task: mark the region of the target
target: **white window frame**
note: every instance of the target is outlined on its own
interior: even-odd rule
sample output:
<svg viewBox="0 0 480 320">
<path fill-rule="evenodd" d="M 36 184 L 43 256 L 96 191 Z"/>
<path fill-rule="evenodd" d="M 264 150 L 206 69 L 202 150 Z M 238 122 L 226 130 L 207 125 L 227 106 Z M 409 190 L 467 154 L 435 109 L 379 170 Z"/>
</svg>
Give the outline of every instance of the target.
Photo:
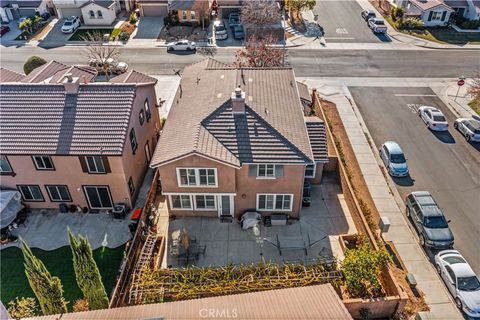
<svg viewBox="0 0 480 320">
<path fill-rule="evenodd" d="M 1 161 L 8 166 L 9 170 L 3 170 L 1 166 L 0 167 L 0 172 L 3 173 L 13 173 L 13 169 L 6 155 L 0 155 L 0 161 Z"/>
<path fill-rule="evenodd" d="M 257 167 L 257 179 L 276 179 L 276 169 L 275 164 L 258 164 Z M 272 175 L 268 175 L 268 169 L 269 167 L 273 167 L 273 173 Z M 264 167 L 265 175 L 260 175 L 260 167 Z"/>
<path fill-rule="evenodd" d="M 291 212 L 293 208 L 293 204 L 294 196 L 293 194 L 257 194 L 256 201 L 256 210 L 262 212 L 266 212 L 264 211 L 271 212 L 273 211 L 278 212 Z M 273 209 L 260 209 L 259 206 L 259 202 L 260 196 L 264 196 L 268 197 L 269 196 L 273 196 Z M 287 209 L 278 209 L 276 208 L 276 204 L 277 196 L 290 196 L 290 207 Z"/>
<path fill-rule="evenodd" d="M 218 177 L 217 168 L 192 168 L 182 167 L 178 167 L 176 168 L 177 176 L 177 182 L 179 187 L 193 187 L 212 188 L 217 188 L 218 186 Z M 200 184 L 200 170 L 207 170 L 207 183 L 205 186 L 204 184 Z M 214 170 L 215 180 L 215 184 L 213 185 L 208 185 L 208 170 Z M 187 170 L 187 184 L 185 185 L 181 183 L 180 172 L 180 170 Z M 188 179 L 188 170 L 193 170 L 195 173 L 195 183 L 193 184 L 189 184 Z"/>
<path fill-rule="evenodd" d="M 314 164 L 309 164 L 305 166 L 305 178 L 315 178 L 316 172 L 316 163 L 312 163 Z M 313 166 L 313 175 L 307 175 L 307 167 L 309 166 Z"/>
<path fill-rule="evenodd" d="M 194 205 L 193 201 L 192 196 L 191 194 L 177 194 L 175 195 L 169 195 L 170 209 L 173 210 L 178 210 L 183 211 L 187 210 L 190 211 L 194 210 Z M 173 201 L 172 196 L 179 196 L 180 198 L 180 202 L 181 208 L 175 208 L 173 205 Z M 190 207 L 183 207 L 182 201 L 181 198 L 183 196 L 189 197 L 190 201 Z"/>
<path fill-rule="evenodd" d="M 187 10 L 186 12 L 186 10 L 182 10 L 182 21 L 184 21 L 188 20 Z"/>
<path fill-rule="evenodd" d="M 217 211 L 218 206 L 217 205 L 217 196 L 216 196 L 212 194 L 196 194 L 192 195 L 192 196 L 194 200 L 194 210 L 197 211 Z M 214 203 L 214 207 L 204 208 L 199 208 L 197 204 L 197 196 L 204 197 L 205 203 L 206 205 L 206 197 L 213 197 Z"/>
<path fill-rule="evenodd" d="M 51 157 L 46 155 L 34 155 L 33 158 L 34 163 L 37 170 L 44 170 L 46 171 L 51 170 L 55 170 L 55 165 L 54 167 L 53 161 Z M 52 166 L 51 168 L 47 168 L 45 163 L 44 158 L 49 158 L 51 166 Z M 43 165 L 43 167 L 39 167 L 37 161 L 37 159 L 42 160 L 40 161 Z"/>
<path fill-rule="evenodd" d="M 86 165 L 89 174 L 90 173 L 97 174 L 101 174 L 106 173 L 106 170 L 105 165 L 103 162 L 103 158 L 100 156 L 84 156 Z M 103 171 L 99 171 L 99 170 L 96 159 L 99 159 L 102 165 L 103 169 Z M 95 168 L 91 168 L 89 162 L 87 158 L 92 158 L 95 166 Z"/>
<path fill-rule="evenodd" d="M 433 11 L 432 17 L 432 21 L 435 20 L 435 21 L 440 20 L 441 20 L 443 13 L 444 12 Z"/>
<path fill-rule="evenodd" d="M 39 185 L 18 185 L 18 189 L 19 191 L 22 195 L 22 199 L 27 202 L 44 202 L 45 200 L 41 189 Z M 31 189 L 33 188 L 31 187 L 37 187 L 41 197 L 40 199 L 35 198 L 29 199 L 26 198 L 24 192 L 23 193 L 22 187 L 26 187 L 28 188 L 31 195 L 33 196 L 34 194 Z"/>
<path fill-rule="evenodd" d="M 190 20 L 192 21 L 196 21 L 196 12 L 194 11 L 190 11 Z"/>
</svg>

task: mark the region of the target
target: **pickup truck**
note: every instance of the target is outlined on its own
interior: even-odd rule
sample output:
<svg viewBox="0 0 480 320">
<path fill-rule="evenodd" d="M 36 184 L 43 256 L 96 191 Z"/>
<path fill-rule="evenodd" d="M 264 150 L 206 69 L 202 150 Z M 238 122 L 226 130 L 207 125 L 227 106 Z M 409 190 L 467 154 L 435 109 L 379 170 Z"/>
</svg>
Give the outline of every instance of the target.
<svg viewBox="0 0 480 320">
<path fill-rule="evenodd" d="M 386 26 L 384 21 L 380 19 L 375 18 L 371 18 L 373 19 L 368 20 L 368 25 L 371 30 L 375 33 L 386 33 L 387 31 L 387 26 Z"/>
</svg>

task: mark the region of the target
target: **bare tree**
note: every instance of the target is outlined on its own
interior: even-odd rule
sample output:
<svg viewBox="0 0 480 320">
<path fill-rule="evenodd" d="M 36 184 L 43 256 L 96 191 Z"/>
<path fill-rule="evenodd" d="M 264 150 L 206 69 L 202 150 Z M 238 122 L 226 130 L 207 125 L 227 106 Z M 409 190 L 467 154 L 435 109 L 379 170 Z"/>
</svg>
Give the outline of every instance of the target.
<svg viewBox="0 0 480 320">
<path fill-rule="evenodd" d="M 107 80 L 109 80 L 112 73 L 112 68 L 115 66 L 110 63 L 112 60 L 116 62 L 120 54 L 117 47 L 110 44 L 108 40 L 104 41 L 104 35 L 98 32 L 91 33 L 87 33 L 86 36 L 82 37 L 83 41 L 88 41 L 88 44 L 85 49 L 85 55 L 91 65 L 96 67 L 98 71 L 104 73 L 106 76 Z"/>
<path fill-rule="evenodd" d="M 276 1 L 272 0 L 248 0 L 244 5 L 241 10 L 241 20 L 243 25 L 249 30 L 261 30 L 268 26 L 274 25 L 281 21 L 281 17 L 280 13 L 279 8 Z"/>
<path fill-rule="evenodd" d="M 237 51 L 235 55 L 236 63 L 237 67 L 280 67 L 284 66 L 284 59 L 285 49 L 273 46 L 276 42 L 274 37 L 272 35 L 268 35 L 263 38 L 260 38 L 253 34 L 252 36 L 248 37 L 244 48 Z"/>
<path fill-rule="evenodd" d="M 473 80 L 469 87 L 467 91 L 470 96 L 476 101 L 480 104 L 480 74 L 478 74 Z"/>
</svg>

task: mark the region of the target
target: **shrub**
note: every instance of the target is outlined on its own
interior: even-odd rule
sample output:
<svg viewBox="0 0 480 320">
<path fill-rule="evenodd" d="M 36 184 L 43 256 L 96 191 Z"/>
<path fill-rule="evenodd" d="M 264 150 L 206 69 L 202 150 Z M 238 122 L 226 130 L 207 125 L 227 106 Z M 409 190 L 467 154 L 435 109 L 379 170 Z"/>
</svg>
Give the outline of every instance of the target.
<svg viewBox="0 0 480 320">
<path fill-rule="evenodd" d="M 119 39 L 122 41 L 127 41 L 129 39 L 130 35 L 128 32 L 121 32 L 119 36 Z"/>
<path fill-rule="evenodd" d="M 29 317 L 33 317 L 37 315 L 37 304 L 35 299 L 28 297 L 29 298 L 22 297 L 20 298 L 16 297 L 16 299 L 9 302 L 8 305 L 8 312 L 11 317 L 15 319 L 25 318 Z"/>
<path fill-rule="evenodd" d="M 179 24 L 178 11 L 176 10 L 172 10 L 168 15 L 168 16 L 164 18 L 164 25 L 167 26 L 175 26 Z"/>
<path fill-rule="evenodd" d="M 377 251 L 372 249 L 364 236 L 358 239 L 358 246 L 354 249 L 348 249 L 345 253 L 345 259 L 343 260 L 341 268 L 344 274 L 347 290 L 352 296 L 366 298 L 375 297 L 381 295 L 382 291 L 381 285 L 379 279 L 383 266 L 387 264 L 390 260 L 390 257 L 384 247 Z"/>
<path fill-rule="evenodd" d="M 115 41 L 121 32 L 121 29 L 117 28 L 116 28 L 114 29 L 113 29 L 110 35 L 110 39 L 111 41 Z"/>
<path fill-rule="evenodd" d="M 138 21 L 138 19 L 135 13 L 133 12 L 132 12 L 129 17 L 129 20 L 130 24 L 136 24 Z"/>
<path fill-rule="evenodd" d="M 412 30 L 416 30 L 425 28 L 425 25 L 423 21 L 417 18 L 407 18 L 402 20 L 401 20 L 398 25 L 399 28 L 401 29 Z"/>
<path fill-rule="evenodd" d="M 467 29 L 474 30 L 480 28 L 480 20 L 463 20 L 459 25 L 459 27 L 463 29 Z"/>
<path fill-rule="evenodd" d="M 32 56 L 26 61 L 23 67 L 24 72 L 27 76 L 30 73 L 35 69 L 47 63 L 48 62 L 44 59 L 40 57 L 36 56 Z"/>
<path fill-rule="evenodd" d="M 88 302 L 84 299 L 79 299 L 77 300 L 76 300 L 73 306 L 73 312 L 78 312 L 89 311 L 89 307 Z"/>
</svg>

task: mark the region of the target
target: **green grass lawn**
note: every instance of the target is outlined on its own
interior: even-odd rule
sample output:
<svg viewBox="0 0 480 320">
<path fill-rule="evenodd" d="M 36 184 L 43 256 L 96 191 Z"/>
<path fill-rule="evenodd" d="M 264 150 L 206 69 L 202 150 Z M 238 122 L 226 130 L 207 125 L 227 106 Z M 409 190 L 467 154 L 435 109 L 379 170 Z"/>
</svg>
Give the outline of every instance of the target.
<svg viewBox="0 0 480 320">
<path fill-rule="evenodd" d="M 468 104 L 479 116 L 480 114 L 480 100 L 473 100 Z"/>
<path fill-rule="evenodd" d="M 0 277 L 1 283 L 0 290 L 1 300 L 5 306 L 16 297 L 36 297 L 30 287 L 24 271 L 23 262 L 23 255 L 19 248 L 14 247 L 0 250 Z M 68 307 L 70 311 L 74 303 L 77 299 L 82 298 L 82 294 L 76 283 L 75 274 L 73 269 L 71 249 L 68 245 L 52 251 L 45 251 L 33 248 L 32 251 L 44 263 L 51 274 L 60 278 L 63 286 L 65 299 L 69 302 Z M 109 295 L 114 285 L 117 272 L 123 257 L 124 245 L 113 249 L 105 248 L 104 252 L 101 248 L 94 251 L 94 258 L 98 265 L 107 294 Z"/>
<path fill-rule="evenodd" d="M 111 35 L 114 29 L 112 28 L 99 28 L 95 29 L 79 29 L 73 33 L 73 35 L 67 40 L 70 41 L 85 41 L 85 37 L 87 37 L 88 33 L 93 34 L 97 33 L 102 35 L 106 34 L 110 34 Z"/>
</svg>

